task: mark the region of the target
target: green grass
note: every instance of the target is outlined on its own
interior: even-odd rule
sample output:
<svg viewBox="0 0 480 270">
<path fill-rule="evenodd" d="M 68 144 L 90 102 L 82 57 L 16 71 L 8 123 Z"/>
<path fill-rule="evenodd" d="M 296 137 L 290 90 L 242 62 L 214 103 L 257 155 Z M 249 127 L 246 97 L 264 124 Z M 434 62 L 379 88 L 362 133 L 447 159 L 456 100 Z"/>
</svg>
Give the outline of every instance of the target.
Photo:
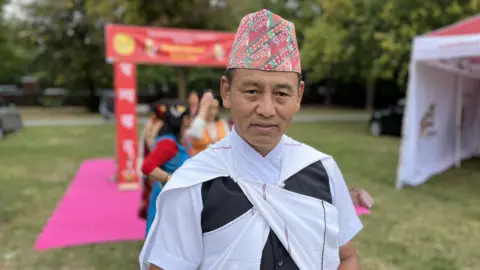
<svg viewBox="0 0 480 270">
<path fill-rule="evenodd" d="M 41 107 L 20 107 L 20 112 L 24 120 L 54 120 L 77 119 L 75 120 L 84 119 L 102 119 L 102 116 L 98 113 L 90 113 L 83 107 L 71 107 L 66 106 L 62 107 L 47 108 Z M 299 112 L 298 115 L 336 114 L 340 113 L 344 114 L 361 113 L 369 113 L 364 110 L 336 107 L 314 106 L 303 106 Z M 222 109 L 221 114 L 225 116 L 230 114 L 227 110 Z"/>
<path fill-rule="evenodd" d="M 335 157 L 350 187 L 361 187 L 366 189 L 375 197 L 376 205 L 372 215 L 362 217 L 365 227 L 355 242 L 362 261 L 363 269 L 382 270 L 410 269 L 435 270 L 477 269 L 480 264 L 480 195 L 480 159 L 468 161 L 459 169 L 453 169 L 422 186 L 398 191 L 394 189 L 399 140 L 394 138 L 374 138 L 367 135 L 366 123 L 315 123 L 294 125 L 290 131 L 290 135 Z M 101 270 L 138 269 L 138 255 L 142 242 L 132 242 L 86 246 L 39 252 L 32 250 L 35 240 L 61 198 L 82 160 L 90 158 L 113 156 L 115 138 L 113 125 L 81 127 L 30 128 L 8 137 L 0 143 L 0 270 L 30 269 L 41 270 L 69 269 L 82 270 L 97 269 Z"/>
</svg>

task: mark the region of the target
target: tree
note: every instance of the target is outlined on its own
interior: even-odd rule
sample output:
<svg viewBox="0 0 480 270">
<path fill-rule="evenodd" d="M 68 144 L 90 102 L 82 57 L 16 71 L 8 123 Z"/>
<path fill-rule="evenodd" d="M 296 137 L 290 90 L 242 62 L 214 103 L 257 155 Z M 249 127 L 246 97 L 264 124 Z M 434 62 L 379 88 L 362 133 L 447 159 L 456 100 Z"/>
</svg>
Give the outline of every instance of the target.
<svg viewBox="0 0 480 270">
<path fill-rule="evenodd" d="M 390 78 L 392 75 L 386 67 L 389 64 L 382 61 L 382 51 L 375 37 L 376 31 L 382 28 L 382 22 L 375 16 L 383 7 L 385 1 L 377 0 L 354 1 L 350 0 L 324 0 L 321 6 L 322 13 L 306 31 L 306 40 L 302 48 L 302 55 L 305 67 L 311 69 L 312 73 L 310 78 L 317 81 L 327 77 L 335 78 L 349 81 L 356 80 L 362 80 L 366 82 L 367 88 L 367 96 L 365 107 L 369 109 L 373 108 L 376 80 L 380 78 Z"/>
<path fill-rule="evenodd" d="M 362 1 L 346 0 L 323 0 L 321 6 L 322 13 L 305 32 L 306 40 L 302 48 L 302 58 L 304 66 L 312 70 L 310 78 L 317 81 L 328 77 L 350 81 L 364 81 L 367 87 L 367 95 L 365 107 L 369 109 L 373 108 L 376 80 L 381 79 L 396 79 L 399 85 L 405 86 L 412 41 L 414 37 L 465 18 L 480 11 L 480 0 L 429 0 L 420 2 L 411 0 L 366 0 Z"/>
<path fill-rule="evenodd" d="M 144 0 L 124 1 L 114 0 L 104 1 L 82 0 L 56 1 L 50 0 L 30 2 L 26 7 L 29 19 L 26 24 L 24 33 L 29 36 L 33 46 L 38 47 L 34 64 L 38 68 L 47 67 L 43 75 L 54 78 L 55 84 L 73 84 L 90 89 L 91 97 L 95 96 L 95 89 L 100 86 L 109 85 L 112 79 L 111 68 L 104 60 L 104 47 L 103 30 L 106 23 L 115 23 L 195 29 L 226 30 L 231 29 L 232 21 L 228 20 L 230 12 L 225 1 L 195 0 Z M 172 71 L 176 71 L 180 98 L 186 98 L 188 68 L 148 67 L 140 70 L 149 74 L 139 74 L 139 78 L 151 78 L 163 73 L 170 81 Z M 94 104 L 90 109 L 96 109 Z"/>
<path fill-rule="evenodd" d="M 45 0 L 27 3 L 24 8 L 27 15 L 21 35 L 24 39 L 29 41 L 33 56 L 31 68 L 37 71 L 37 75 L 42 79 L 48 78 L 53 84 L 68 86 L 78 89 L 89 89 L 90 99 L 86 107 L 95 112 L 98 107 L 98 98 L 96 94 L 96 88 L 111 85 L 111 68 L 104 62 L 103 29 L 104 23 L 117 17 L 115 13 L 107 13 L 112 17 L 91 16 L 91 12 L 97 16 L 95 7 L 102 7 L 102 4 L 94 5 L 93 1 L 83 0 L 60 1 Z M 112 6 L 110 10 L 115 10 Z"/>
<path fill-rule="evenodd" d="M 0 82 L 8 82 L 6 83 L 18 82 L 24 74 L 24 63 L 26 60 L 28 55 L 26 54 L 24 49 L 21 45 L 16 42 L 15 35 L 15 26 L 13 21 L 12 21 L 3 14 L 3 7 L 7 5 L 10 2 L 5 0 L 0 0 L 0 27 L 2 30 L 0 33 L 0 57 L 2 64 L 0 70 Z"/>
<path fill-rule="evenodd" d="M 379 43 L 381 48 L 384 53 L 384 61 L 390 63 L 390 67 L 397 75 L 398 84 L 405 85 L 408 72 L 408 67 L 412 41 L 415 36 L 425 34 L 431 31 L 454 23 L 458 21 L 474 15 L 480 12 L 480 0 L 458 0 L 454 1 L 444 0 L 429 0 L 420 2 L 411 0 L 398 1 L 389 1 L 378 15 L 385 29 L 392 29 L 395 31 L 381 31 L 376 34 L 376 39 Z"/>
<path fill-rule="evenodd" d="M 230 19 L 232 13 L 226 1 L 196 0 L 185 0 L 181 1 L 175 0 L 139 0 L 130 2 L 127 13 L 137 13 L 139 18 L 144 18 L 137 24 L 144 25 L 178 28 L 218 30 L 225 31 L 231 30 L 233 25 Z M 185 99 L 187 94 L 188 76 L 192 69 L 185 67 L 175 67 L 179 98 Z"/>
</svg>

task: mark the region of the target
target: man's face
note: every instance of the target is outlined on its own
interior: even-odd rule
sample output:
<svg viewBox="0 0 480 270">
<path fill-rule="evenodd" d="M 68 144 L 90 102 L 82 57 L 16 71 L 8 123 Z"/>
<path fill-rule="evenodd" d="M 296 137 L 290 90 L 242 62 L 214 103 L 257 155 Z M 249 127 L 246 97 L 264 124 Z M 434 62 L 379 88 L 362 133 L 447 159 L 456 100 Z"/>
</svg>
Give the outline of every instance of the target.
<svg viewBox="0 0 480 270">
<path fill-rule="evenodd" d="M 303 95 L 304 85 L 303 81 L 299 83 L 297 74 L 293 72 L 270 72 L 246 69 L 235 69 L 230 85 L 226 77 L 222 77 L 221 82 L 221 91 L 224 107 L 231 109 L 231 112 L 236 132 L 261 154 L 265 155 L 276 146 L 287 129 L 293 117 L 300 108 L 301 100 Z"/>
</svg>

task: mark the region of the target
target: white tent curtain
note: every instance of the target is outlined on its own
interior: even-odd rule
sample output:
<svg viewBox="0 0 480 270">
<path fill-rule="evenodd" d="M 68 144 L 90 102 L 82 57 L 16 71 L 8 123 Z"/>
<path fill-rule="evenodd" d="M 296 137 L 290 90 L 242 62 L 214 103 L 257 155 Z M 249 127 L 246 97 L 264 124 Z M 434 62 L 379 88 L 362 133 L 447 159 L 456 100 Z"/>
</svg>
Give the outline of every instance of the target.
<svg viewBox="0 0 480 270">
<path fill-rule="evenodd" d="M 455 165 L 460 166 L 461 160 L 471 157 L 479 153 L 480 139 L 480 60 L 480 35 L 465 35 L 457 37 L 432 37 L 424 36 L 414 39 L 407 95 L 406 112 L 404 117 L 403 132 L 399 163 L 397 173 L 397 189 L 407 185 L 413 186 L 422 184 L 435 175 L 441 173 Z"/>
</svg>

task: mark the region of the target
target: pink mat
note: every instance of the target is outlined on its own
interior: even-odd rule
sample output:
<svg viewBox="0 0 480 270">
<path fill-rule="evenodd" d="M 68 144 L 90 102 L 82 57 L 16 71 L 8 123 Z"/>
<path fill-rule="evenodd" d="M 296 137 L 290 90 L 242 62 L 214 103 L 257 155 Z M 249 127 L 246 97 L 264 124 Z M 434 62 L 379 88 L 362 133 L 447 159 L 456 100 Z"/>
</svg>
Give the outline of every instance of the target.
<svg viewBox="0 0 480 270">
<path fill-rule="evenodd" d="M 355 205 L 355 208 L 357 216 L 367 215 L 370 214 L 370 210 L 366 208 L 359 206 Z"/>
<path fill-rule="evenodd" d="M 116 184 L 108 179 L 114 175 L 114 161 L 110 159 L 96 159 L 84 161 L 61 201 L 36 241 L 35 250 L 44 250 L 54 248 L 119 241 L 138 240 L 144 239 L 145 231 L 145 221 L 137 217 L 137 211 L 140 203 L 141 191 L 119 191 Z"/>
</svg>

